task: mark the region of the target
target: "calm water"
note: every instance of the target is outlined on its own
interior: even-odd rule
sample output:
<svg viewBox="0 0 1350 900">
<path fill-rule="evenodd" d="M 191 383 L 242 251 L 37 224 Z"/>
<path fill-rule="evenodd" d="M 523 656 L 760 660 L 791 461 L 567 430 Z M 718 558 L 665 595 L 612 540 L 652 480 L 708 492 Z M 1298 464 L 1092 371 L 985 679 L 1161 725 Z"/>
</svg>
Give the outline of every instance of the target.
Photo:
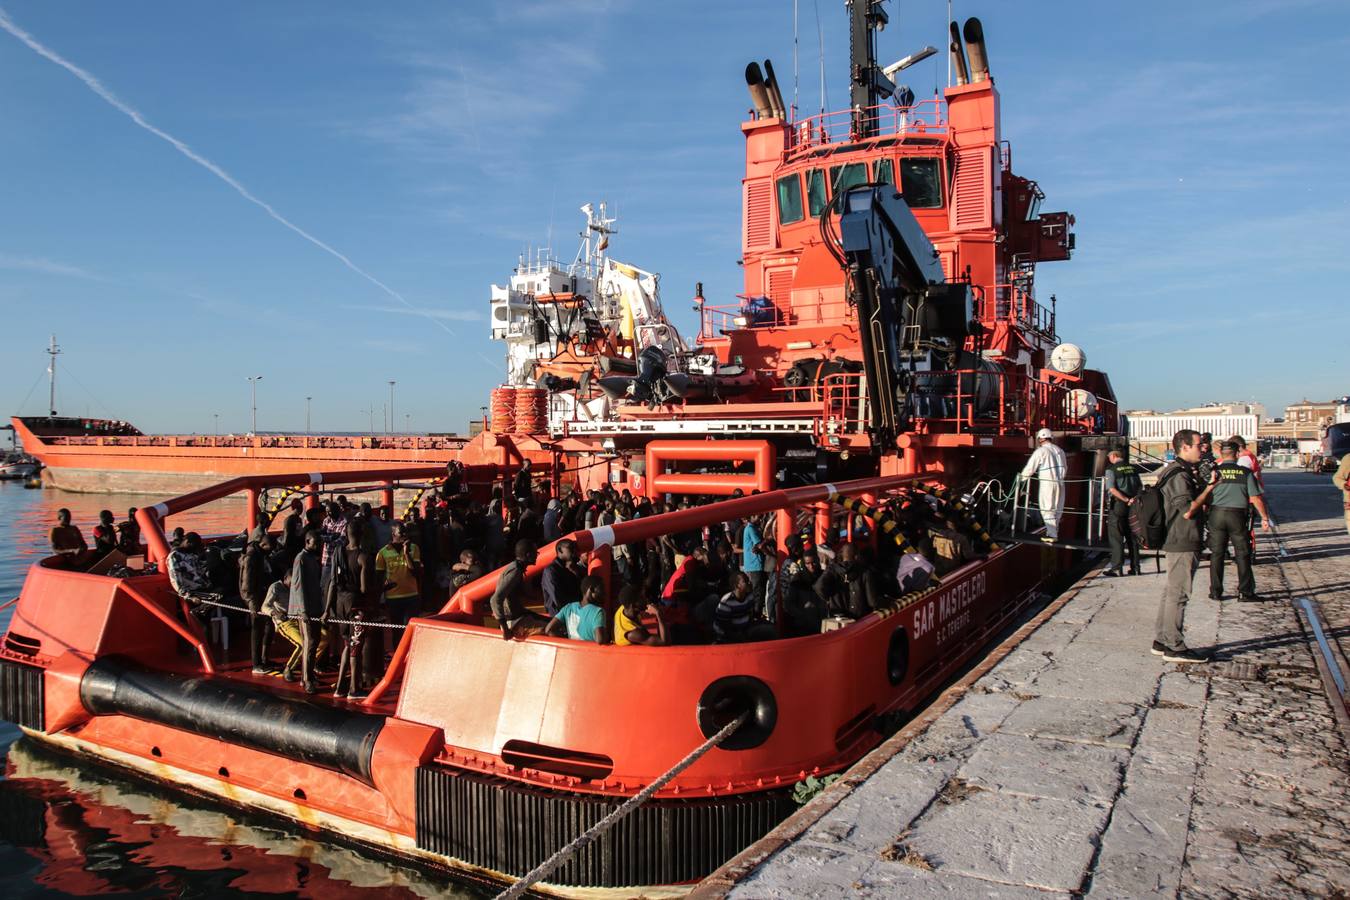
<svg viewBox="0 0 1350 900">
<path fill-rule="evenodd" d="M 91 768 L 82 768 L 26 739 L 16 727 L 0 721 L 0 752 L 5 758 L 4 778 L 0 780 L 0 898 L 45 897 L 117 893 L 133 897 L 303 896 L 308 897 L 483 897 L 484 892 L 349 849 L 301 836 L 231 810 L 165 792 Z M 60 507 L 67 507 L 89 541 L 99 510 L 107 508 L 121 521 L 129 507 L 156 501 L 148 496 L 84 495 L 51 490 L 26 490 L 18 483 L 0 481 L 0 601 L 16 597 L 28 567 L 47 552 L 47 534 Z M 245 507 L 241 501 L 224 501 L 169 522 L 205 534 L 241 531 Z M 0 611 L 0 632 L 7 628 L 10 610 Z"/>
</svg>

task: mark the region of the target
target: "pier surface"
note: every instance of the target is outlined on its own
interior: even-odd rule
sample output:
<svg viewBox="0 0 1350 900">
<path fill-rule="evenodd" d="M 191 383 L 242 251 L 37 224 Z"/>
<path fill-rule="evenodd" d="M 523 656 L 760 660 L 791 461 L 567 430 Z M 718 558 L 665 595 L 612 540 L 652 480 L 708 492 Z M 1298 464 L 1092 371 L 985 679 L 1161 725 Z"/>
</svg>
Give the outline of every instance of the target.
<svg viewBox="0 0 1350 900">
<path fill-rule="evenodd" d="M 1053 893 L 1099 897 L 1182 896 L 1260 897 L 1350 895 L 1350 755 L 1326 687 L 1332 680 L 1298 600 L 1311 597 L 1320 606 L 1333 656 L 1350 646 L 1350 551 L 1339 497 L 1326 476 L 1268 473 L 1267 487 L 1279 525 L 1279 539 L 1258 536 L 1257 584 L 1265 603 L 1191 601 L 1184 623 L 1188 645 L 1215 651 L 1212 663 L 1186 666 L 1166 663 L 1149 651 L 1163 578 L 1148 558 L 1141 577 L 1087 577 L 1021 631 L 1015 647 L 972 672 L 915 721 L 771 834 L 719 870 L 694 893 L 699 897 L 1042 897 Z M 1206 597 L 1209 573 L 1206 561 L 1196 575 L 1196 594 Z M 1236 573 L 1227 566 L 1228 594 L 1234 596 Z"/>
</svg>

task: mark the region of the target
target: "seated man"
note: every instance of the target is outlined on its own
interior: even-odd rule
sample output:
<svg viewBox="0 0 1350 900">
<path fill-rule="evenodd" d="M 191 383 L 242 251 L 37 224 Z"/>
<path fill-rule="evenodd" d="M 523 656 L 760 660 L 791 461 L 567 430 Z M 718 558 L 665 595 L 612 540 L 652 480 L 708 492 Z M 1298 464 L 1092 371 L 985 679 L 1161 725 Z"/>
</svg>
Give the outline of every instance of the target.
<svg viewBox="0 0 1350 900">
<path fill-rule="evenodd" d="M 793 567 L 784 596 L 784 609 L 787 619 L 787 632 L 789 636 L 803 636 L 820 633 L 822 621 L 826 613 L 825 604 L 821 597 L 816 593 L 815 586 L 822 574 L 819 556 L 812 551 L 801 556 Z"/>
<path fill-rule="evenodd" d="M 170 583 L 179 596 L 189 600 L 195 614 L 205 617 L 205 611 L 201 605 L 201 600 L 220 600 L 220 594 L 216 592 L 209 577 L 202 539 L 196 532 L 187 532 L 181 544 L 168 555 L 167 564 Z"/>
<path fill-rule="evenodd" d="M 283 669 L 283 677 L 285 681 L 293 683 L 296 679 L 295 668 L 301 664 L 304 644 L 304 638 L 299 621 L 289 617 L 290 591 L 292 576 L 292 571 L 285 571 L 280 581 L 273 582 L 269 587 L 260 612 L 270 617 L 276 633 L 280 634 L 291 644 L 293 649 Z M 323 630 L 310 663 L 311 667 L 316 665 L 316 659 L 326 651 L 328 643 L 328 631 Z"/>
<path fill-rule="evenodd" d="M 537 548 L 533 541 L 526 539 L 517 541 L 512 562 L 503 568 L 490 601 L 491 611 L 501 629 L 503 639 L 522 638 L 541 633 L 545 630 L 549 620 L 527 609 L 524 602 L 525 574 L 528 569 L 537 559 Z"/>
<path fill-rule="evenodd" d="M 658 605 L 644 600 L 639 589 L 630 583 L 621 589 L 618 598 L 620 605 L 614 615 L 614 642 L 616 646 L 642 645 L 657 646 L 667 644 L 665 625 Z"/>
<path fill-rule="evenodd" d="M 717 595 L 708 593 L 705 577 L 708 557 L 706 548 L 699 545 L 692 548 L 675 569 L 661 593 L 662 608 L 666 621 L 676 632 L 677 642 L 692 642 L 698 638 L 697 630 L 691 623 L 697 621 L 705 625 L 711 624 L 712 606 L 716 603 Z"/>
<path fill-rule="evenodd" d="M 485 575 L 485 573 L 477 552 L 471 548 L 464 548 L 459 555 L 459 561 L 453 564 L 451 568 L 451 587 L 457 590 Z"/>
<path fill-rule="evenodd" d="M 71 524 L 71 514 L 68 508 L 60 508 L 57 514 L 58 524 L 50 530 L 50 543 L 52 551 L 57 555 L 63 557 L 72 562 L 83 555 L 88 549 L 87 543 L 79 528 Z"/>
<path fill-rule="evenodd" d="M 722 596 L 715 607 L 713 622 L 716 639 L 718 643 L 732 643 L 768 639 L 776 635 L 772 624 L 755 619 L 760 601 L 755 592 L 755 586 L 750 575 L 744 572 L 737 572 L 732 579 L 732 590 Z"/>
<path fill-rule="evenodd" d="M 825 600 L 829 613 L 834 616 L 842 616 L 857 620 L 877 608 L 881 600 L 878 578 L 872 568 L 863 562 L 852 543 L 844 543 L 838 551 L 836 560 L 829 565 L 817 581 L 815 587 L 816 593 Z"/>
<path fill-rule="evenodd" d="M 934 565 L 922 553 L 912 550 L 903 554 L 897 566 L 897 580 L 900 596 L 923 590 L 931 583 L 934 572 Z"/>
<path fill-rule="evenodd" d="M 604 587 L 600 577 L 588 576 L 580 581 L 580 600 L 565 604 L 548 623 L 546 631 L 549 635 L 603 644 L 607 642 L 604 607 Z"/>
</svg>

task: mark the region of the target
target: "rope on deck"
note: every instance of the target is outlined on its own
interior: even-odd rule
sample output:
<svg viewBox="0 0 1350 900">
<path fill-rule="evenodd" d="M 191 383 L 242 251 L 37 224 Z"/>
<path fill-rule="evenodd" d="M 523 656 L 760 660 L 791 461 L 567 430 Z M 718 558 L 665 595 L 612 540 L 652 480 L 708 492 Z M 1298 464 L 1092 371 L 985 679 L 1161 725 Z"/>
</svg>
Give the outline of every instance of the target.
<svg viewBox="0 0 1350 900">
<path fill-rule="evenodd" d="M 497 895 L 496 900 L 513 900 L 520 897 L 531 887 L 549 875 L 569 857 L 592 842 L 615 823 L 630 814 L 677 775 L 732 735 L 749 717 L 749 711 L 743 712 L 642 790 L 551 856 L 504 891 Z"/>
<path fill-rule="evenodd" d="M 330 617 L 324 621 L 321 617 L 316 617 L 316 620 L 329 624 L 398 629 L 405 629 L 406 625 L 399 623 L 391 623 L 368 620 L 347 620 Z M 185 598 L 191 603 L 231 610 L 253 615 L 267 615 L 261 612 L 252 610 L 246 607 L 190 596 Z M 302 618 L 297 616 L 287 616 L 288 620 L 296 621 Z"/>
</svg>

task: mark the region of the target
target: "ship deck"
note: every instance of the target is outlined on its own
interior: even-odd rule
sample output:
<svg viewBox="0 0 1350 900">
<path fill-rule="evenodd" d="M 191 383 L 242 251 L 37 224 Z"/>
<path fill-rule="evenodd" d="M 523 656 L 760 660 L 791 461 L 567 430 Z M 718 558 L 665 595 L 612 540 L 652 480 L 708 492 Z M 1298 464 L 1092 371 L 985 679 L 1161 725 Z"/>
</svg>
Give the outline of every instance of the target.
<svg viewBox="0 0 1350 900">
<path fill-rule="evenodd" d="M 1278 539 L 1259 535 L 1256 578 L 1266 603 L 1193 601 L 1186 610 L 1187 642 L 1215 653 L 1210 664 L 1172 665 L 1148 652 L 1164 574 L 1110 579 L 1090 574 L 1020 631 L 922 715 L 772 833 L 712 875 L 693 895 L 700 898 L 785 896 L 809 882 L 814 896 L 1144 896 L 1336 896 L 1350 891 L 1350 770 L 1344 701 L 1335 684 L 1350 635 L 1350 553 L 1338 495 L 1324 476 L 1268 472 L 1267 491 L 1281 526 Z M 1313 630 L 1303 598 L 1319 610 L 1325 646 Z M 1205 563 L 1195 578 L 1201 598 L 1209 582 Z"/>
</svg>

